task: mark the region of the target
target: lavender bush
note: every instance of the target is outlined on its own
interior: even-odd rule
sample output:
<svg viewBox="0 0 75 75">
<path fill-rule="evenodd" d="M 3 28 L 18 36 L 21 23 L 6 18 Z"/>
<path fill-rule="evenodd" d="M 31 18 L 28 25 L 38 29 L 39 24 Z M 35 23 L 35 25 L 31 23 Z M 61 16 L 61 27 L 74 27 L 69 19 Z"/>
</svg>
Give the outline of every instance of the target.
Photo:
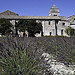
<svg viewBox="0 0 75 75">
<path fill-rule="evenodd" d="M 0 44 L 0 71 L 1 75 L 37 75 L 42 74 L 42 71 L 40 66 L 40 62 L 37 63 L 37 60 L 39 61 L 39 58 L 37 59 L 36 60 L 33 53 L 33 51 L 32 51 L 27 48 L 23 48 L 22 42 L 24 41 L 20 40 L 21 39 L 23 38 L 2 38 L 0 41 L 1 41 Z"/>
<path fill-rule="evenodd" d="M 29 59 L 31 59 L 30 64 L 32 62 L 32 64 L 34 64 L 34 66 L 37 68 L 35 69 L 36 71 L 33 70 L 34 71 L 34 74 L 33 75 L 38 75 L 43 72 L 44 74 L 41 74 L 41 75 L 49 75 L 49 74 L 53 74 L 51 71 L 48 71 L 48 68 L 50 68 L 50 66 L 47 65 L 41 56 L 43 53 L 49 53 L 49 54 L 52 54 L 55 58 L 57 62 L 60 62 L 63 63 L 69 67 L 69 65 L 75 65 L 75 38 L 74 37 L 71 37 L 69 38 L 69 37 L 38 37 L 38 38 L 34 37 L 32 38 L 32 37 L 29 37 L 29 38 L 24 38 L 24 37 L 23 38 L 19 38 L 19 37 L 11 37 L 11 38 L 0 38 L 0 60 L 3 60 L 5 58 L 5 61 L 8 56 L 11 56 L 8 58 L 10 62 L 11 61 L 11 59 L 9 59 L 10 58 L 12 57 L 15 58 L 16 56 L 14 54 L 17 53 L 17 58 L 16 59 L 21 57 L 18 57 L 24 55 L 25 56 L 23 59 L 24 60 L 24 58 L 26 59 L 25 57 L 29 57 L 29 58 L 27 58 L 27 60 Z M 1 66 L 0 68 L 1 68 L 2 71 L 4 71 L 2 67 L 2 62 L 0 62 L 1 64 L 0 65 Z M 21 53 L 24 53 L 20 55 L 19 53 L 21 51 Z M 18 59 L 18 61 L 16 62 L 21 61 Z M 40 65 L 40 67 L 36 67 L 36 66 L 39 66 Z M 25 55 L 24 52 L 26 53 L 26 56 Z M 34 61 L 35 61 L 35 64 L 34 64 Z M 23 64 L 25 65 L 24 63 L 26 63 L 24 62 Z M 25 73 L 22 71 L 22 73 Z M 36 72 L 37 74 L 35 74 Z M 26 71 L 25 69 L 24 70 Z M 14 52 L 16 52 L 14 53 Z M 41 62 L 39 63 L 39 62 Z M 4 65 L 5 66 L 5 64 Z M 21 66 L 21 67 L 23 67 Z M 40 67 L 42 67 L 40 68 Z M 39 71 L 39 70 L 41 70 Z M 18 53 L 17 52 L 18 52 Z M 14 59 L 15 60 L 15 59 Z M 28 61 L 27 61 L 28 62 Z M 28 63 L 27 63 L 28 64 Z M 29 70 L 28 71 L 29 71 Z M 33 72 L 32 72 L 33 73 Z M 10 75 L 10 74 L 9 74 Z M 15 75 L 16 75 L 16 74 Z"/>
</svg>

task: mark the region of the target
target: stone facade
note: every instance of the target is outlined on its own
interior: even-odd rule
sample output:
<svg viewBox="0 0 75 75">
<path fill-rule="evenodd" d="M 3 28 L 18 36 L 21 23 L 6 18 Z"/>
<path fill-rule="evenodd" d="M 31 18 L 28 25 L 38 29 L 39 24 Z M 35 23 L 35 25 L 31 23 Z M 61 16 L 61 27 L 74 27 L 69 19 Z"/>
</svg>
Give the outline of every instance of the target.
<svg viewBox="0 0 75 75">
<path fill-rule="evenodd" d="M 57 36 L 55 35 L 62 36 L 69 36 L 65 33 L 66 27 L 67 29 L 69 25 L 70 26 L 75 29 L 75 15 L 71 16 L 67 18 L 64 16 L 60 16 L 59 9 L 59 8 L 54 5 L 53 5 L 49 12 L 49 16 L 20 16 L 17 14 L 13 12 L 8 10 L 4 12 L 0 13 L 0 18 L 4 18 L 8 19 L 13 25 L 15 30 L 15 23 L 22 19 L 35 19 L 37 23 L 38 22 L 42 23 L 42 28 L 43 26 L 42 30 L 43 28 L 42 33 L 43 31 L 43 36 Z M 39 35 L 38 33 L 34 35 L 37 37 L 41 37 L 41 31 Z M 19 34 L 21 33 L 19 32 L 18 32 Z"/>
</svg>

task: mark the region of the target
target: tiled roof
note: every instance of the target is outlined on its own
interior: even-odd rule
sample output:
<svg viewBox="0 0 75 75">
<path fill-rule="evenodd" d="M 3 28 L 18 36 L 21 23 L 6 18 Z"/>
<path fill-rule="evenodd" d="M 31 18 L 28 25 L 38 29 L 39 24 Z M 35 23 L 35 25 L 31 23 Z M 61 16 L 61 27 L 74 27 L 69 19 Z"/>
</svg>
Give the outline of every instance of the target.
<svg viewBox="0 0 75 75">
<path fill-rule="evenodd" d="M 12 15 L 16 16 L 14 15 L 18 16 L 18 14 L 13 12 L 9 10 L 8 10 L 6 11 L 5 11 L 1 13 L 0 14 L 0 15 L 4 15 L 4 16 L 8 15 Z"/>
<path fill-rule="evenodd" d="M 38 20 L 39 19 L 48 20 L 52 19 L 53 20 L 57 19 L 60 20 L 66 20 L 68 19 L 64 16 L 17 16 L 19 15 L 9 10 L 8 10 L 6 11 L 5 11 L 1 13 L 0 14 L 0 18 L 13 19 L 34 19 Z M 53 8 L 57 8 L 54 4 Z"/>
<path fill-rule="evenodd" d="M 56 20 L 54 19 L 63 20 L 69 20 L 64 16 L 14 16 L 8 15 L 6 16 L 0 15 L 0 18 L 13 19 L 34 19 L 39 20 L 37 19 L 43 20 L 41 19 L 46 20 L 51 20 L 49 19 Z"/>
<path fill-rule="evenodd" d="M 71 18 L 75 17 L 75 15 L 71 15 L 73 16 L 68 17 L 68 19 Z"/>
<path fill-rule="evenodd" d="M 65 17 L 67 16 L 60 16 L 58 17 L 62 20 L 69 20 Z"/>
<path fill-rule="evenodd" d="M 19 16 L 19 18 L 28 19 L 61 19 L 57 16 Z"/>
<path fill-rule="evenodd" d="M 50 13 L 59 13 L 59 8 L 54 5 L 53 5 L 49 12 Z"/>
<path fill-rule="evenodd" d="M 0 15 L 0 18 L 13 19 L 61 19 L 57 16 L 10 16 L 12 15 L 6 16 Z"/>
<path fill-rule="evenodd" d="M 68 21 L 69 20 L 71 24 L 75 24 L 75 15 L 71 15 L 73 16 L 68 17 Z"/>
<path fill-rule="evenodd" d="M 58 8 L 55 4 L 54 6 L 53 4 L 52 9 L 55 8 L 57 9 Z"/>
</svg>

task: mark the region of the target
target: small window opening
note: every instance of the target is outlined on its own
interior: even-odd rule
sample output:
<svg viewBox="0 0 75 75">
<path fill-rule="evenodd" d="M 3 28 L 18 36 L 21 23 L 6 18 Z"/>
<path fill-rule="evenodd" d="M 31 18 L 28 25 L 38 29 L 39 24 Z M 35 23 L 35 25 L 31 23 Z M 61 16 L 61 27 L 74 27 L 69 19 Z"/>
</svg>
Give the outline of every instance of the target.
<svg viewBox="0 0 75 75">
<path fill-rule="evenodd" d="M 62 24 L 65 25 L 65 23 Z"/>
<path fill-rule="evenodd" d="M 63 35 L 63 28 L 61 31 L 61 35 Z"/>
<path fill-rule="evenodd" d="M 49 20 L 49 24 L 50 26 L 50 22 Z"/>
<path fill-rule="evenodd" d="M 50 32 L 50 37 L 52 33 L 53 32 Z"/>
<path fill-rule="evenodd" d="M 58 15 L 53 15 L 56 16 Z"/>
</svg>

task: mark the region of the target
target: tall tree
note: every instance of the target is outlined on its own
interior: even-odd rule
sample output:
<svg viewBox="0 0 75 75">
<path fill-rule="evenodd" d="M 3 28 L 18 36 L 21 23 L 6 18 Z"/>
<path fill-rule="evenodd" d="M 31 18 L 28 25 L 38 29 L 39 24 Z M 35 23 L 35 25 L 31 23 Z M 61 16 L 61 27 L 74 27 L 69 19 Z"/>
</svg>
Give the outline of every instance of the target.
<svg viewBox="0 0 75 75">
<path fill-rule="evenodd" d="M 13 24 L 9 23 L 11 22 L 6 19 L 2 18 L 1 20 L 0 18 L 0 32 L 3 36 L 4 35 L 7 33 L 11 32 L 12 30 L 11 31 L 12 25 Z"/>
<path fill-rule="evenodd" d="M 70 36 L 75 36 L 75 29 L 71 28 L 73 27 L 68 27 L 65 32 Z"/>
<path fill-rule="evenodd" d="M 40 33 L 38 32 L 42 31 L 42 24 L 41 23 L 37 23 L 36 20 L 19 20 L 19 21 L 16 25 L 16 29 L 19 31 L 26 32 L 24 31 L 28 31 L 29 35 L 30 36 L 34 36 L 36 32 L 37 33 Z"/>
</svg>

